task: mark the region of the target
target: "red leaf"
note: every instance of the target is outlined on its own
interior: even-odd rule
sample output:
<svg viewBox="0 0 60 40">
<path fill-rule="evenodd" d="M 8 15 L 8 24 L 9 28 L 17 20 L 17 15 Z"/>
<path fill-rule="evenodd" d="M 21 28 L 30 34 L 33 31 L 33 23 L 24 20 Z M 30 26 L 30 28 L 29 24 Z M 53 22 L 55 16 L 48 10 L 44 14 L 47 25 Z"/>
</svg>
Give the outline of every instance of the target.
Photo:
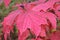
<svg viewBox="0 0 60 40">
<path fill-rule="evenodd" d="M 49 20 L 51 24 L 53 29 L 56 29 L 57 25 L 57 23 L 56 18 L 57 18 L 54 14 L 50 13 L 46 13 L 46 16 L 48 20 Z"/>
<path fill-rule="evenodd" d="M 60 40 L 60 31 L 56 31 L 55 33 L 51 34 L 50 38 L 52 39 L 50 40 Z"/>
<path fill-rule="evenodd" d="M 7 8 L 9 4 L 10 4 L 11 0 L 4 0 L 4 3 Z"/>
<path fill-rule="evenodd" d="M 23 33 L 21 34 L 23 35 L 18 34 L 18 40 L 26 40 L 26 38 L 30 35 L 28 30 L 27 30 Z"/>
<path fill-rule="evenodd" d="M 13 26 L 15 18 L 19 15 L 20 12 L 17 12 L 20 10 L 17 10 L 12 12 L 6 17 L 5 17 L 3 22 L 2 22 L 4 35 L 5 40 L 6 40 L 7 36 L 8 35 L 11 33 L 9 32 L 13 30 Z"/>
<path fill-rule="evenodd" d="M 35 38 L 31 39 L 32 40 L 43 40 L 40 38 L 33 39 Z"/>
</svg>

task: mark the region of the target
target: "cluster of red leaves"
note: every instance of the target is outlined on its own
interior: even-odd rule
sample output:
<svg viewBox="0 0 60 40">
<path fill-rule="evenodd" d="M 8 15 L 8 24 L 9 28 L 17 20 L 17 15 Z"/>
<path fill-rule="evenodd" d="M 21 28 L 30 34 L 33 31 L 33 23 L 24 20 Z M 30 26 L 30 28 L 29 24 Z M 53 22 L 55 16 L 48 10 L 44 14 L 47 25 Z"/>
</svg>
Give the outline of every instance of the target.
<svg viewBox="0 0 60 40">
<path fill-rule="evenodd" d="M 4 36 L 5 40 L 7 40 L 7 35 L 10 35 L 10 31 L 12 31 L 14 27 L 14 23 L 15 24 L 19 34 L 18 35 L 18 40 L 26 40 L 26 39 L 29 35 L 30 34 L 28 30 L 29 28 L 31 32 L 31 33 L 35 35 L 37 37 L 35 38 L 30 39 L 33 40 L 44 40 L 40 38 L 41 37 L 46 37 L 46 32 L 50 30 L 56 30 L 57 24 L 57 19 L 59 19 L 60 21 L 60 0 L 47 0 L 49 1 L 45 0 L 39 0 L 32 2 L 28 3 L 24 2 L 23 4 L 19 4 L 15 5 L 19 8 L 17 10 L 10 12 L 8 16 L 5 17 L 2 23 L 3 27 Z M 11 1 L 12 0 L 4 0 L 5 6 L 7 7 Z M 39 35 L 40 37 L 38 37 Z"/>
</svg>

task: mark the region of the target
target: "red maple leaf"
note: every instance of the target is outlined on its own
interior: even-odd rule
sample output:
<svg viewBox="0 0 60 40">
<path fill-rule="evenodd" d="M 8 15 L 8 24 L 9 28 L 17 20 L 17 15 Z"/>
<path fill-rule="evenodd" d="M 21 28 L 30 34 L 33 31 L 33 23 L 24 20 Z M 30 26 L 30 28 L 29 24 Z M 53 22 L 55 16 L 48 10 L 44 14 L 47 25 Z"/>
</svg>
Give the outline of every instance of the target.
<svg viewBox="0 0 60 40">
<path fill-rule="evenodd" d="M 5 38 L 5 40 L 7 40 L 7 35 L 9 35 L 11 30 L 12 31 L 14 26 L 13 26 L 15 24 L 18 31 L 20 33 L 18 35 L 19 37 L 18 37 L 18 40 L 22 39 L 21 40 L 24 40 L 27 39 L 25 38 L 27 36 L 23 35 L 24 33 L 26 33 L 26 30 L 29 28 L 32 31 L 33 34 L 35 34 L 36 37 L 37 38 L 38 36 L 46 37 L 46 29 L 45 29 L 45 26 L 47 26 L 48 25 L 48 27 L 49 27 L 53 29 L 56 30 L 56 27 L 57 27 L 57 21 L 56 18 L 58 17 L 55 14 L 53 14 L 53 12 L 48 12 L 47 9 L 52 8 L 54 9 L 53 6 L 56 1 L 53 0 L 53 1 L 52 0 L 51 1 L 50 0 L 47 2 L 45 4 L 43 3 L 42 4 L 34 4 L 34 3 L 31 3 L 31 4 L 30 3 L 26 3 L 16 6 L 18 7 L 18 9 L 9 13 L 9 15 L 4 18 L 3 22 L 2 22 L 2 25 L 3 25 L 4 38 Z M 42 27 L 41 25 L 46 25 Z M 37 40 L 40 40 L 40 38 L 38 38 Z M 7 3 L 7 5 L 11 2 Z M 29 34 L 27 30 L 27 34 Z M 52 2 L 54 3 L 52 4 Z M 21 36 L 22 34 L 23 36 Z M 59 17 L 60 17 L 60 14 Z M 48 21 L 50 21 L 48 22 Z M 52 24 L 50 25 L 50 24 Z M 47 4 L 48 4 L 48 5 Z M 24 36 L 25 36 L 25 37 Z"/>
</svg>

